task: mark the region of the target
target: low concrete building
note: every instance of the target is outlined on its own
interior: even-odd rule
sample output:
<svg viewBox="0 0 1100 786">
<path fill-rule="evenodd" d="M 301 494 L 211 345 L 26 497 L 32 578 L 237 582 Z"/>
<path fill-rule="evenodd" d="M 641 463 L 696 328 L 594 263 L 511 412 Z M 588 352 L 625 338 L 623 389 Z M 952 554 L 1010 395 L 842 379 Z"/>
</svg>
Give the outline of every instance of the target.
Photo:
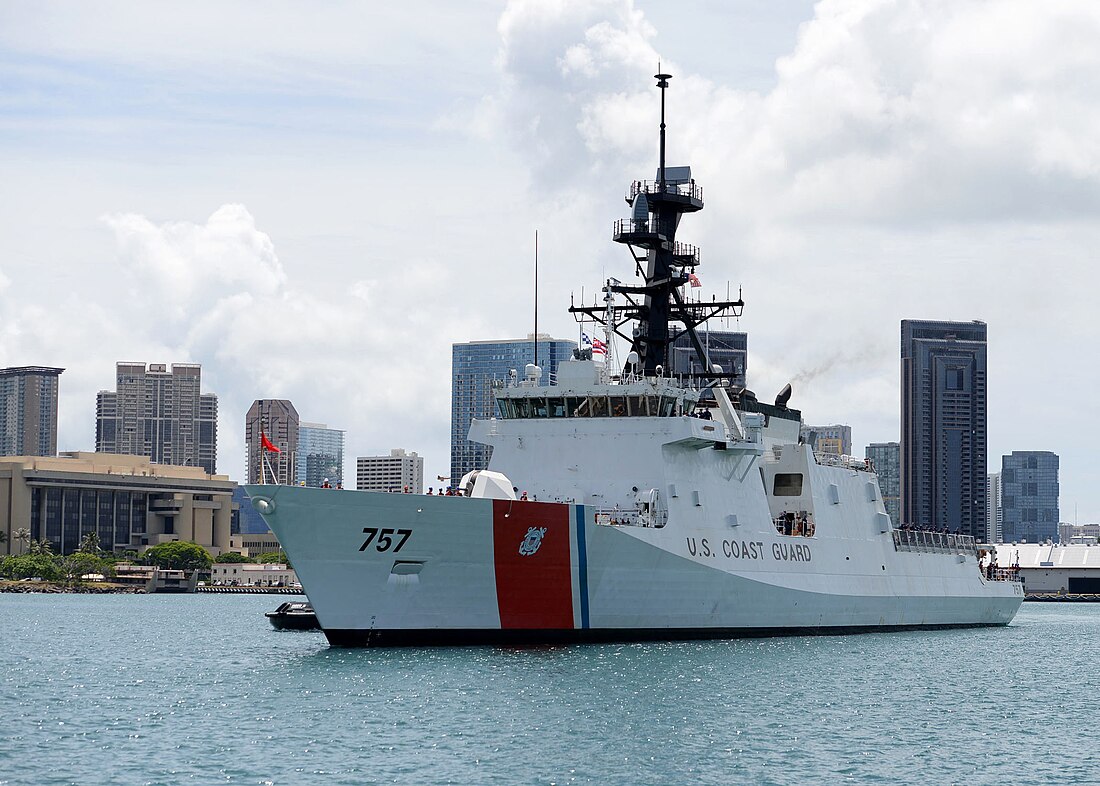
<svg viewBox="0 0 1100 786">
<path fill-rule="evenodd" d="M 264 553 L 281 552 L 282 548 L 276 536 L 271 531 L 264 533 L 248 533 L 231 535 L 228 550 L 242 555 L 246 557 L 256 557 Z"/>
<path fill-rule="evenodd" d="M 98 535 L 101 548 L 108 551 L 141 550 L 160 543 L 179 540 L 196 542 L 216 555 L 229 548 L 233 490 L 236 484 L 224 475 L 210 475 L 200 467 L 160 465 L 138 456 L 102 453 L 74 452 L 52 457 L 0 457 L 0 531 L 8 537 L 0 545 L 0 554 L 21 553 L 27 540 L 18 536 L 25 530 L 31 539 L 48 541 L 56 553 L 67 554 L 77 550 L 83 537 L 90 533 Z"/>
<path fill-rule="evenodd" d="M 298 581 L 295 571 L 284 564 L 216 563 L 211 567 L 211 580 L 214 585 L 247 586 L 257 586 L 272 587 L 297 585 Z"/>
<path fill-rule="evenodd" d="M 1100 545 L 1089 544 L 1077 545 L 1012 543 L 995 545 L 997 564 L 1002 567 L 1018 565 L 1026 594 L 1045 593 L 1100 594 Z"/>
</svg>

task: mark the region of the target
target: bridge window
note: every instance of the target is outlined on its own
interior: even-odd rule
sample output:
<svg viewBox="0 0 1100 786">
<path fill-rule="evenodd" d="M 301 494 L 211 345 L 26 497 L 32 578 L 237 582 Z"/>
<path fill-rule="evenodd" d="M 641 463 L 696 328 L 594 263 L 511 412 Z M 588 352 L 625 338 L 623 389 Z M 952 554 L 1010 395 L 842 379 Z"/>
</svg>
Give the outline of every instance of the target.
<svg viewBox="0 0 1100 786">
<path fill-rule="evenodd" d="M 776 473 L 773 484 L 773 495 L 778 497 L 781 496 L 801 496 L 803 487 L 803 477 L 802 473 Z"/>
</svg>

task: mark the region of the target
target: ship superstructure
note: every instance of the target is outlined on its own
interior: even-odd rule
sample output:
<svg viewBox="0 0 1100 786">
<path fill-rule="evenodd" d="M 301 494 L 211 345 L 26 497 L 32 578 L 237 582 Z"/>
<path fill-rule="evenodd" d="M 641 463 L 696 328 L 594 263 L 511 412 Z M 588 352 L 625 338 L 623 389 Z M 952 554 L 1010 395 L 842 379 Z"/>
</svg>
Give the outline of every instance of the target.
<svg viewBox="0 0 1100 786">
<path fill-rule="evenodd" d="M 697 329 L 713 316 L 741 315 L 743 300 L 703 301 L 684 295 L 695 283 L 700 250 L 675 239 L 682 216 L 703 209 L 702 192 L 687 167 L 665 167 L 665 93 L 670 75 L 657 74 L 662 106 L 659 168 L 654 181 L 635 181 L 626 192 L 632 215 L 615 223 L 614 238 L 632 251 L 637 284 L 606 281 L 601 304 L 573 305 L 570 312 L 603 327 L 602 353 L 583 345 L 546 386 L 535 364 L 494 385 L 497 411 L 471 425 L 470 439 L 493 447 L 489 466 L 462 479 L 460 498 L 325 490 L 282 486 L 248 486 L 248 493 L 287 551 L 330 642 L 341 645 L 556 642 L 709 637 L 1007 624 L 1017 612 L 1024 593 L 1011 572 L 982 565 L 972 537 L 901 529 L 887 516 L 873 466 L 859 459 L 818 456 L 799 439 L 800 413 L 789 407 L 789 386 L 769 405 L 731 382 L 737 375 L 710 362 Z M 698 373 L 669 375 L 669 344 L 684 332 L 696 350 Z M 615 335 L 631 346 L 621 366 L 614 362 Z"/>
</svg>

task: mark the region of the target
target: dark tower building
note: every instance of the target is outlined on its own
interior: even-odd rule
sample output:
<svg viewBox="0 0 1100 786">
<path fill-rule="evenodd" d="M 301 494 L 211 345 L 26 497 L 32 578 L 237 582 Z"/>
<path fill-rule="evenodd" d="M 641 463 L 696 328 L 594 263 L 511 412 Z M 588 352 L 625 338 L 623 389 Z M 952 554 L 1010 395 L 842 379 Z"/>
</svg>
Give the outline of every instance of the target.
<svg viewBox="0 0 1100 786">
<path fill-rule="evenodd" d="M 985 541 L 987 534 L 987 326 L 982 322 L 901 321 L 901 518 L 903 523 L 958 531 Z"/>
</svg>

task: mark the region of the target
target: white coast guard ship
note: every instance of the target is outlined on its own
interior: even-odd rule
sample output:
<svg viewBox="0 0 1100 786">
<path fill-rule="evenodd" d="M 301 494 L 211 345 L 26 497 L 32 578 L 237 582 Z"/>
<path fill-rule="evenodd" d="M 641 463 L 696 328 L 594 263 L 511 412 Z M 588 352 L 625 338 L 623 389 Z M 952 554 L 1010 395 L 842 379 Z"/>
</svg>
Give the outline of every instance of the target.
<svg viewBox="0 0 1100 786">
<path fill-rule="evenodd" d="M 495 385 L 496 415 L 472 422 L 469 439 L 493 446 L 490 466 L 461 480 L 462 497 L 326 490 L 291 486 L 251 485 L 246 490 L 290 557 L 328 640 L 335 645 L 404 645 L 646 640 L 997 625 L 1011 621 L 1024 595 L 1012 572 L 981 566 L 973 537 L 896 528 L 887 514 L 873 467 L 862 461 L 818 455 L 799 438 L 800 413 L 788 407 L 789 387 L 770 405 L 732 383 L 738 376 L 711 363 L 696 330 L 710 318 L 740 312 L 742 301 L 693 301 L 682 293 L 699 263 L 698 249 L 675 240 L 681 216 L 703 208 L 702 194 L 687 167 L 665 168 L 664 92 L 670 76 L 657 75 L 662 94 L 660 164 L 655 181 L 634 181 L 627 194 L 633 214 L 615 225 L 614 238 L 633 252 L 638 280 L 634 286 L 608 280 L 602 305 L 570 307 L 576 318 L 602 324 L 609 349 L 616 334 L 630 341 L 631 350 L 620 368 L 583 345 L 545 386 L 535 365 Z M 670 343 L 687 333 L 703 371 L 675 378 L 667 373 Z"/>
</svg>

